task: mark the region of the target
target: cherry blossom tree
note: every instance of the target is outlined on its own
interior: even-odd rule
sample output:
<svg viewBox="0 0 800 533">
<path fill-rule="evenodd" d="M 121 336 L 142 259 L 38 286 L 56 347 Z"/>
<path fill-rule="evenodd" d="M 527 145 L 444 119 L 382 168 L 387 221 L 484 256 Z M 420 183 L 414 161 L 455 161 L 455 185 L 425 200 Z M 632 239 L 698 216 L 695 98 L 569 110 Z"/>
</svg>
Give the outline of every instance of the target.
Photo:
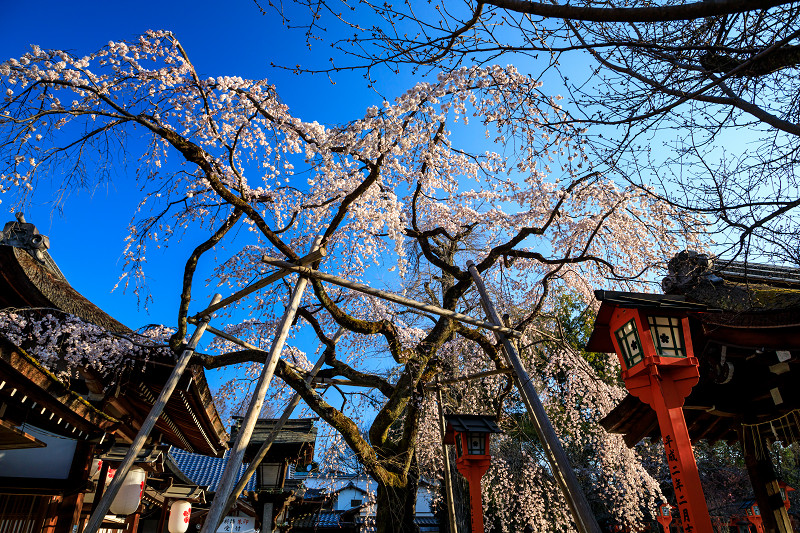
<svg viewBox="0 0 800 533">
<path fill-rule="evenodd" d="M 584 131 L 573 126 L 555 98 L 546 95 L 540 82 L 509 67 L 487 66 L 453 69 L 431 81 L 418 83 L 396 99 L 368 107 L 363 117 L 333 128 L 294 117 L 267 81 L 232 77 L 200 78 L 177 39 L 168 32 L 149 32 L 134 42 L 112 42 L 94 54 L 78 57 L 64 51 L 38 49 L 0 65 L 3 100 L 0 110 L 0 189 L 14 202 L 42 193 L 42 178 L 60 177 L 66 190 L 99 180 L 121 150 L 137 162 L 135 176 L 144 192 L 130 227 L 123 275 L 139 289 L 149 249 L 183 238 L 201 242 L 185 261 L 184 278 L 170 347 L 179 349 L 186 335 L 191 309 L 202 310 L 193 273 L 217 244 L 232 243 L 231 232 L 236 227 L 238 252 L 216 266 L 219 283 L 233 290 L 270 271 L 261 260 L 264 255 L 296 261 L 308 251 L 313 236 L 320 235 L 328 256 L 311 266 L 354 280 L 380 280 L 391 289 L 446 309 L 477 315 L 479 306 L 465 262 L 473 259 L 502 311 L 509 311 L 525 345 L 543 340 L 536 321 L 553 307 L 551 295 L 566 287 L 588 301 L 593 288 L 618 281 L 632 288 L 647 283 L 649 271 L 682 246 L 696 243 L 695 221 L 636 188 L 621 186 L 603 174 L 585 150 Z M 313 292 L 304 296 L 295 334 L 317 336 L 326 359 L 317 383 L 307 384 L 308 355 L 296 347 L 280 360 L 276 373 L 288 389 L 299 393 L 310 409 L 335 430 L 377 485 L 377 531 L 413 531 L 413 508 L 421 466 L 420 429 L 428 423 L 425 387 L 441 372 L 459 375 L 479 369 L 507 369 L 499 344 L 486 332 L 451 319 L 417 312 L 312 279 Z M 255 349 L 239 350 L 222 341 L 215 353 L 197 354 L 195 361 L 209 369 L 264 362 L 264 352 L 292 285 L 291 276 L 227 308 L 228 333 L 251 341 Z M 595 386 L 589 373 L 576 373 L 570 390 L 592 390 L 589 409 L 606 409 L 610 395 Z M 316 386 L 324 379 L 347 383 L 344 397 L 360 398 L 340 406 Z M 609 496 L 623 501 L 639 490 L 627 477 L 608 489 Z M 457 140 L 476 130 L 486 140 L 480 150 L 459 147 Z M 626 453 L 616 441 L 606 447 L 604 456 Z M 341 327 L 350 333 L 340 343 L 333 342 L 333 332 Z M 579 407 L 564 419 L 583 416 Z"/>
<path fill-rule="evenodd" d="M 435 1 L 422 5 L 410 2 L 373 2 L 369 0 L 295 0 L 294 10 L 279 2 L 254 0 L 262 11 L 280 14 L 287 27 L 302 29 L 310 46 L 325 44 L 324 61 L 303 65 L 307 71 L 332 73 L 361 68 L 374 80 L 387 71 L 441 69 L 496 62 L 500 56 L 533 75 L 562 83 L 568 98 L 565 108 L 576 123 L 598 125 L 591 146 L 597 161 L 607 162 L 607 172 L 614 172 L 636 184 L 653 186 L 652 192 L 682 208 L 707 214 L 721 251 L 731 255 L 764 254 L 767 260 L 799 263 L 795 210 L 800 203 L 796 153 L 800 134 L 797 73 L 800 62 L 799 2 L 788 0 L 733 0 L 681 2 L 621 1 L 540 2 L 533 0 L 487 0 Z"/>
</svg>

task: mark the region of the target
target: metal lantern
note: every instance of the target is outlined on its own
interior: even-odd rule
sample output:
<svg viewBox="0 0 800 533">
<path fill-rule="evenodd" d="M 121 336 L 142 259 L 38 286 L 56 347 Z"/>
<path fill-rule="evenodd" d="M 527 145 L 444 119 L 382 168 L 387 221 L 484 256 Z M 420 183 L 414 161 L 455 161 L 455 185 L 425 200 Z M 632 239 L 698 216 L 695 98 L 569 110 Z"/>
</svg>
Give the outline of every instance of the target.
<svg viewBox="0 0 800 533">
<path fill-rule="evenodd" d="M 135 513 L 139 507 L 144 488 L 146 477 L 146 472 L 141 468 L 135 467 L 130 469 L 116 496 L 111 504 L 110 509 L 111 513 L 118 515 L 129 515 Z"/>
<path fill-rule="evenodd" d="M 191 503 L 185 500 L 177 500 L 170 507 L 168 522 L 168 531 L 171 533 L 185 533 L 187 530 L 189 525 L 191 514 Z"/>
</svg>

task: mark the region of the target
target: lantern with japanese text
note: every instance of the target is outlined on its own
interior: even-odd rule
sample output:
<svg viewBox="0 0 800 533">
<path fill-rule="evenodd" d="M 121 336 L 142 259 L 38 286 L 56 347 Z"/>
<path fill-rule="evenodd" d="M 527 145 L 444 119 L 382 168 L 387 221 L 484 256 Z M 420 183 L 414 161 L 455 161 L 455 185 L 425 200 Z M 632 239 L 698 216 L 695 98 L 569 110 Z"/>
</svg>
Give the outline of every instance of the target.
<svg viewBox="0 0 800 533">
<path fill-rule="evenodd" d="M 493 417 L 478 415 L 445 415 L 447 425 L 444 444 L 456 445 L 456 465 L 459 472 L 467 479 L 469 484 L 472 531 L 484 531 L 481 492 L 481 479 L 491 464 L 491 456 L 489 452 L 490 437 L 491 433 L 501 433 Z"/>
<path fill-rule="evenodd" d="M 136 467 L 132 467 L 128 473 L 109 509 L 113 514 L 120 515 L 129 515 L 135 513 L 139 507 L 144 488 L 146 477 L 146 473 L 142 468 Z"/>
<path fill-rule="evenodd" d="M 168 531 L 171 533 L 185 533 L 187 530 L 190 522 L 191 514 L 191 503 L 185 500 L 179 500 L 172 503 L 170 510 L 168 521 Z"/>
<path fill-rule="evenodd" d="M 656 413 L 664 445 L 679 511 L 680 522 L 687 533 L 714 533 L 702 488 L 682 408 L 685 399 L 699 380 L 699 366 L 693 351 L 688 313 L 691 304 L 670 296 L 596 291 L 596 297 L 603 302 L 595 324 L 594 338 L 602 330 L 609 336 L 622 367 L 622 377 L 629 392 L 651 407 Z"/>
</svg>

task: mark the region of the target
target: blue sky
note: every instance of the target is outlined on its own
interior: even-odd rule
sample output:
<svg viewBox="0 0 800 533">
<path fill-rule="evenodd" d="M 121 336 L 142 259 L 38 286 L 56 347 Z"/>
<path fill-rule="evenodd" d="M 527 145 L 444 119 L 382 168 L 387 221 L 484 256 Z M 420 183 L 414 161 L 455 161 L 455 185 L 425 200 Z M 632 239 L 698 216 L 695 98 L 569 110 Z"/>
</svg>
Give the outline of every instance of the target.
<svg viewBox="0 0 800 533">
<path fill-rule="evenodd" d="M 0 36 L 0 62 L 29 52 L 31 43 L 43 48 L 64 49 L 78 55 L 94 52 L 109 42 L 134 39 L 149 29 L 168 29 L 180 40 L 201 76 L 233 75 L 270 81 L 297 117 L 327 123 L 339 123 L 362 116 L 366 108 L 382 101 L 375 91 L 367 87 L 361 74 L 339 76 L 335 85 L 326 76 L 301 76 L 270 66 L 270 62 L 287 65 L 315 63 L 327 52 L 321 43 L 309 51 L 300 33 L 286 31 L 274 14 L 263 15 L 251 0 L 220 2 L 205 0 L 181 1 L 143 1 L 132 4 L 86 0 L 68 2 L 47 0 L 37 3 L 35 9 L 18 1 L 0 0 L 0 18 L 6 22 Z M 124 240 L 127 226 L 136 208 L 139 194 L 129 174 L 135 171 L 135 165 L 132 161 L 128 168 L 117 168 L 115 177 L 91 191 L 80 191 L 65 200 L 62 211 L 55 211 L 46 190 L 38 190 L 31 206 L 25 209 L 25 218 L 51 239 L 50 252 L 70 283 L 80 292 L 115 318 L 132 328 L 152 323 L 175 325 L 184 263 L 190 252 L 206 235 L 192 235 L 164 250 L 148 252 L 147 281 L 154 300 L 145 309 L 132 290 L 113 290 L 122 272 Z M 385 79 L 384 89 L 389 96 L 404 91 L 412 82 L 410 78 L 399 76 Z M 14 218 L 9 201 L 0 202 L 0 225 Z M 199 295 L 195 286 L 193 311 L 214 292 L 212 286 Z M 208 260 L 201 262 L 196 279 L 208 279 L 212 265 Z M 208 379 L 214 388 L 231 373 L 211 372 Z M 298 341 L 312 359 L 316 344 Z M 232 248 L 218 252 L 219 259 L 225 259 L 236 251 Z M 132 148 L 130 158 L 134 161 L 139 154 Z M 221 328 L 225 323 L 218 319 L 213 325 Z M 203 344 L 213 338 L 207 334 Z"/>
<path fill-rule="evenodd" d="M 269 66 L 271 62 L 290 65 L 315 62 L 326 52 L 322 43 L 308 50 L 301 33 L 286 31 L 274 14 L 263 15 L 251 0 L 238 0 L 226 2 L 201 1 L 145 1 L 132 4 L 86 0 L 72 2 L 40 1 L 34 10 L 20 2 L 1 0 L 0 16 L 6 23 L 0 35 L 0 61 L 27 53 L 31 44 L 83 54 L 95 51 L 110 41 L 133 39 L 149 29 L 169 29 L 179 38 L 201 76 L 235 75 L 248 78 L 266 78 L 276 85 L 282 98 L 300 118 L 327 123 L 341 122 L 361 116 L 367 107 L 380 101 L 380 97 L 365 85 L 359 73 L 339 77 L 335 85 L 325 76 L 301 76 Z M 190 239 L 161 253 L 150 253 L 148 260 L 148 282 L 156 298 L 146 311 L 139 306 L 133 291 L 111 291 L 121 274 L 123 241 L 139 195 L 125 174 L 135 169 L 119 168 L 112 180 L 90 192 L 81 191 L 65 201 L 63 213 L 54 212 L 45 194 L 39 194 L 24 215 L 51 239 L 51 253 L 68 279 L 79 291 L 123 323 L 134 328 L 147 323 L 174 324 L 185 252 L 200 243 Z M 412 82 L 407 78 L 386 79 L 386 90 L 390 93 L 404 90 Z M 9 202 L 0 203 L 0 224 L 13 219 Z"/>
</svg>

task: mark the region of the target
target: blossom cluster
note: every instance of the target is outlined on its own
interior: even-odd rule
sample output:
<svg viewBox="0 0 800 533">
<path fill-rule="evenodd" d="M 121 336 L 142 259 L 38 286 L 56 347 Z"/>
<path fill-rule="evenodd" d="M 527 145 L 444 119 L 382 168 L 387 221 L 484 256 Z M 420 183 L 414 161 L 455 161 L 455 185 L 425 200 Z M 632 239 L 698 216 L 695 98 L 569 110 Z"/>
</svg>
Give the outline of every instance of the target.
<svg viewBox="0 0 800 533">
<path fill-rule="evenodd" d="M 5 338 L 35 358 L 39 363 L 62 379 L 68 379 L 82 369 L 92 369 L 107 377 L 106 386 L 113 384 L 115 378 L 126 366 L 144 363 L 153 358 L 172 358 L 172 353 L 165 343 L 173 330 L 162 327 L 151 328 L 140 334 L 129 333 L 123 334 L 113 333 L 73 315 L 60 313 L 44 313 L 34 310 L 0 311 L 0 330 Z"/>
</svg>

